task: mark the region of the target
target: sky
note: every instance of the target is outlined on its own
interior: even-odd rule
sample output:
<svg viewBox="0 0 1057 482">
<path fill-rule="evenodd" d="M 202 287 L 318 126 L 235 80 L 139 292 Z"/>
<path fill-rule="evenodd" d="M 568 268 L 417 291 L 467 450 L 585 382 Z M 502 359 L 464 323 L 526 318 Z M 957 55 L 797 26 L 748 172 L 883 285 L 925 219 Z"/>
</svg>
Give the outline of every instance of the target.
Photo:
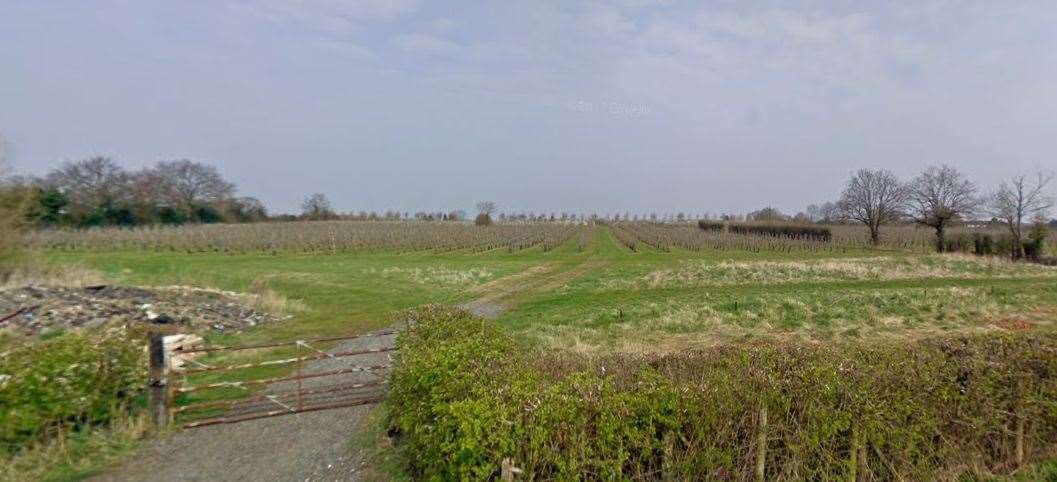
<svg viewBox="0 0 1057 482">
<path fill-rule="evenodd" d="M 471 209 L 478 200 L 494 200 L 504 212 L 744 212 L 772 204 L 792 214 L 810 203 L 836 199 L 851 170 L 885 167 L 908 179 L 931 164 L 948 163 L 987 188 L 1008 176 L 1057 166 L 1057 1 L 899 1 L 573 1 L 259 0 L 104 1 L 0 0 L 0 132 L 7 140 L 15 169 L 38 175 L 65 162 L 103 154 L 131 168 L 184 157 L 213 164 L 245 194 L 259 197 L 275 212 L 294 212 L 307 193 L 325 192 L 339 211 Z"/>
</svg>

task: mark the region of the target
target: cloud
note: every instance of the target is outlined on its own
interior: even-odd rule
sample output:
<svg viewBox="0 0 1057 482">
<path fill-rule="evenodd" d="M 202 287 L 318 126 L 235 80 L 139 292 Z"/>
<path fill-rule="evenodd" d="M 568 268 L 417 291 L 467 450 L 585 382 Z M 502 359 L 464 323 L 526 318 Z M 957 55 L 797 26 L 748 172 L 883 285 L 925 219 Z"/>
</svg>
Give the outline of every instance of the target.
<svg viewBox="0 0 1057 482">
<path fill-rule="evenodd" d="M 439 53 L 451 53 L 459 50 L 459 46 L 455 43 L 444 38 L 428 34 L 415 33 L 398 36 L 394 42 L 400 49 L 410 52 Z"/>
<path fill-rule="evenodd" d="M 597 35 L 604 36 L 618 36 L 631 34 L 635 29 L 635 24 L 617 10 L 609 8 L 596 7 L 590 10 L 583 18 L 582 23 L 585 29 Z"/>
<path fill-rule="evenodd" d="M 298 29 L 319 34 L 340 36 L 350 34 L 364 27 L 366 21 L 391 20 L 417 11 L 419 7 L 419 0 L 267 0 L 262 2 L 249 2 L 239 1 L 232 4 L 244 12 L 259 16 L 279 26 Z"/>
</svg>

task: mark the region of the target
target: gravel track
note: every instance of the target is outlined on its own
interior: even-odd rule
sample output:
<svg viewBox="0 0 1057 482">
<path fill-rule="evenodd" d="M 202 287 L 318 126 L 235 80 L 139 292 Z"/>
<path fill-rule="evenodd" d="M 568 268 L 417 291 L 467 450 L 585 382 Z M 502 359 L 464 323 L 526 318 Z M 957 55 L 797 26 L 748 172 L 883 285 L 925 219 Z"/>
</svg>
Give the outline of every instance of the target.
<svg viewBox="0 0 1057 482">
<path fill-rule="evenodd" d="M 160 481 L 198 482 L 227 481 L 352 481 L 365 480 L 366 455 L 352 442 L 372 406 L 365 405 L 267 418 L 184 430 L 153 440 L 126 464 L 112 471 L 90 479 L 97 482 Z M 357 365 L 389 364 L 389 353 L 373 353 L 346 358 L 327 358 L 306 363 L 304 374 L 347 368 L 351 362 Z M 343 375 L 304 380 L 303 387 L 307 389 L 337 384 L 355 384 L 374 381 L 385 376 L 385 372 L 357 372 Z M 351 339 L 328 351 L 332 353 L 392 347 L 395 342 L 395 335 Z M 274 394 L 295 388 L 295 382 L 281 382 L 269 386 L 263 393 Z M 356 391 L 359 394 L 383 395 L 383 388 Z M 235 416 L 245 412 L 246 408 L 234 407 L 229 415 Z"/>
</svg>

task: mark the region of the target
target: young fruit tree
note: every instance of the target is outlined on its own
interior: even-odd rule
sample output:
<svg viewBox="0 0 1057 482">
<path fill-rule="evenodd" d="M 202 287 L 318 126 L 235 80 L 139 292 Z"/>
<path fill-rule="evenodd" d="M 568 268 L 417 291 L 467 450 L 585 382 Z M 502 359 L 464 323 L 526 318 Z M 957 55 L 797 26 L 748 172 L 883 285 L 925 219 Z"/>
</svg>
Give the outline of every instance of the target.
<svg viewBox="0 0 1057 482">
<path fill-rule="evenodd" d="M 884 169 L 878 170 L 861 169 L 851 176 L 838 203 L 838 207 L 842 217 L 860 222 L 868 227 L 872 246 L 877 246 L 881 244 L 880 230 L 882 225 L 898 221 L 902 216 L 903 208 L 906 202 L 908 190 L 891 171 Z"/>
<path fill-rule="evenodd" d="M 942 252 L 946 251 L 946 230 L 955 222 L 972 214 L 979 204 L 976 186 L 960 172 L 952 167 L 946 165 L 938 167 L 931 167 L 911 182 L 907 189 L 909 215 L 918 223 L 935 229 L 937 251 Z"/>
<path fill-rule="evenodd" d="M 1004 223 L 1008 229 L 1012 238 L 1011 255 L 1014 259 L 1023 258 L 1025 254 L 1024 239 L 1024 221 L 1045 217 L 1054 205 L 1055 201 L 1053 197 L 1047 194 L 1046 189 L 1054 178 L 1053 174 L 1039 171 L 1033 180 L 1021 175 L 1002 182 L 997 191 L 990 195 L 988 199 L 988 208 L 990 213 Z"/>
</svg>

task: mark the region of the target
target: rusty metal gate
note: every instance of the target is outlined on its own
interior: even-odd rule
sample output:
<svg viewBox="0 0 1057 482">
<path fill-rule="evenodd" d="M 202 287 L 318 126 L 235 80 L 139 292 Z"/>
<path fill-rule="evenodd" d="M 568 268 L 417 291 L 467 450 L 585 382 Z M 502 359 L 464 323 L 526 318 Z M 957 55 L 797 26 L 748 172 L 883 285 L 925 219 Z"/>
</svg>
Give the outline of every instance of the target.
<svg viewBox="0 0 1057 482">
<path fill-rule="evenodd" d="M 184 346 L 166 347 L 167 337 L 156 335 L 151 336 L 151 396 L 155 423 L 162 424 L 178 423 L 183 429 L 246 421 L 277 416 L 378 403 L 383 398 L 396 331 L 385 331 L 363 335 L 298 340 L 287 342 L 237 346 Z"/>
</svg>

